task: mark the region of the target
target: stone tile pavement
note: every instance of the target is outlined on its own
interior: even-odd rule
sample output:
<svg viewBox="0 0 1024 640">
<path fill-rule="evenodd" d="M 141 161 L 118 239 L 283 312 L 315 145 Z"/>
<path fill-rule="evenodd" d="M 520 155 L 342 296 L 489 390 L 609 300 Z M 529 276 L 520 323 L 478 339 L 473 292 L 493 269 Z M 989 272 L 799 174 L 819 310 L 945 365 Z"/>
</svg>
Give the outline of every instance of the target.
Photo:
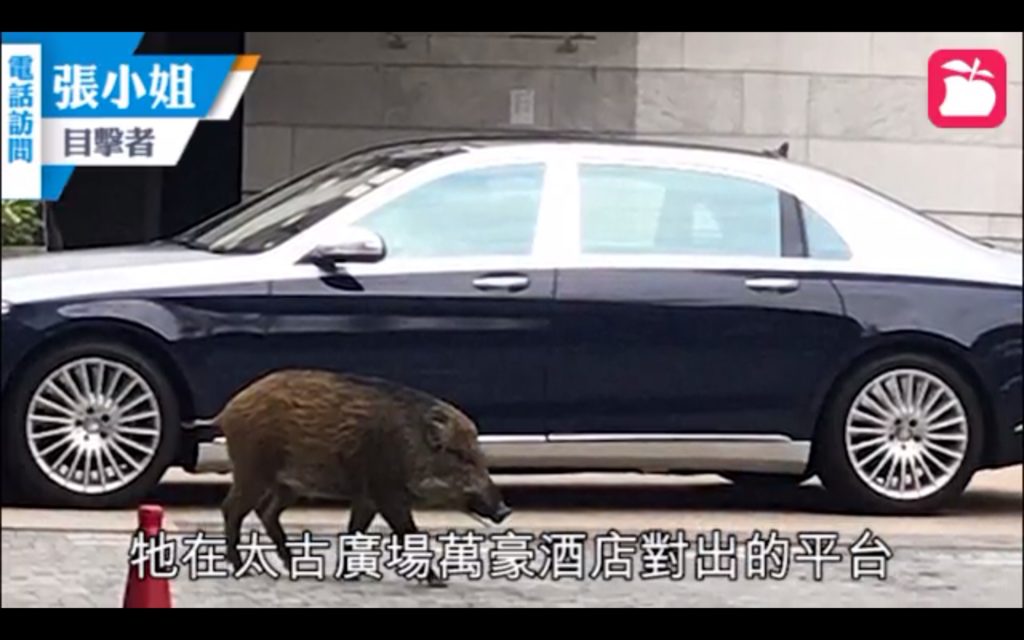
<svg viewBox="0 0 1024 640">
<path fill-rule="evenodd" d="M 437 590 L 403 578 L 395 570 L 377 565 L 383 579 L 350 582 L 334 579 L 338 560 L 334 545 L 323 553 L 322 578 L 302 577 L 292 581 L 273 551 L 267 554 L 271 567 L 280 573 L 277 579 L 266 575 L 189 579 L 190 562 L 178 551 L 179 574 L 172 584 L 174 606 L 187 608 L 312 607 L 789 607 L 826 606 L 849 607 L 1022 607 L 1022 548 L 1002 545 L 951 546 L 940 540 L 908 538 L 884 539 L 894 554 L 886 564 L 886 579 L 868 576 L 856 581 L 851 575 L 852 557 L 847 540 L 835 549 L 843 560 L 823 565 L 821 582 L 814 579 L 814 564 L 803 561 L 791 561 L 783 579 L 760 579 L 746 575 L 750 560 L 742 534 L 733 558 L 737 577 L 697 576 L 696 539 L 690 534 L 693 545 L 687 553 L 684 575 L 679 579 L 650 579 L 640 559 L 630 573 L 631 579 L 604 579 L 589 575 L 598 556 L 592 535 L 583 555 L 588 575 L 582 580 L 551 575 L 510 580 L 495 577 L 497 563 L 482 546 L 482 579 L 453 576 L 447 588 Z M 129 534 L 5 529 L 2 534 L 2 599 L 4 607 L 119 607 L 128 569 Z M 329 540 L 336 532 L 324 529 L 311 533 Z M 796 554 L 804 550 L 795 538 L 790 538 Z"/>
</svg>

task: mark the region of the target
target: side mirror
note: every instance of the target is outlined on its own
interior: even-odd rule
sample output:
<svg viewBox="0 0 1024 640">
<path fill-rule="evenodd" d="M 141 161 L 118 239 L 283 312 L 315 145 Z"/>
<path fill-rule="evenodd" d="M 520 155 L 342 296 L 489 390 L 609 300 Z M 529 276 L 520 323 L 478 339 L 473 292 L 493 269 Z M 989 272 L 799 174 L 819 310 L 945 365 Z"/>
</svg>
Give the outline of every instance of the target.
<svg viewBox="0 0 1024 640">
<path fill-rule="evenodd" d="M 319 245 L 307 255 L 305 261 L 310 262 L 324 269 L 332 270 L 340 263 L 375 263 L 383 260 L 386 255 L 386 247 L 382 238 L 378 234 L 363 228 L 351 227 L 344 230 L 338 241 L 330 244 Z"/>
</svg>

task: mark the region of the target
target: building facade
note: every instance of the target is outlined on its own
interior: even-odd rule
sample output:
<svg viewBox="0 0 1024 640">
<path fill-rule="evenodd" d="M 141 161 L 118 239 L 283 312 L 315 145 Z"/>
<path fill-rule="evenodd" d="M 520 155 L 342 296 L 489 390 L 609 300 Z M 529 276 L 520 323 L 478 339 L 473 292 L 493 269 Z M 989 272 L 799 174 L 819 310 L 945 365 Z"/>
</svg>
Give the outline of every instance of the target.
<svg viewBox="0 0 1024 640">
<path fill-rule="evenodd" d="M 247 194 L 326 160 L 374 143 L 427 135 L 523 130 L 602 132 L 762 149 L 790 142 L 792 158 L 844 173 L 867 183 L 970 234 L 1009 247 L 1022 247 L 1022 39 L 1021 33 L 718 33 L 694 32 L 512 33 L 400 32 L 253 33 L 245 33 L 245 51 L 263 55 L 244 102 L 241 154 L 242 191 Z M 987 130 L 937 129 L 928 119 L 926 77 L 930 53 L 939 48 L 996 48 L 1006 57 L 1009 78 L 1007 118 L 1001 127 Z"/>
</svg>

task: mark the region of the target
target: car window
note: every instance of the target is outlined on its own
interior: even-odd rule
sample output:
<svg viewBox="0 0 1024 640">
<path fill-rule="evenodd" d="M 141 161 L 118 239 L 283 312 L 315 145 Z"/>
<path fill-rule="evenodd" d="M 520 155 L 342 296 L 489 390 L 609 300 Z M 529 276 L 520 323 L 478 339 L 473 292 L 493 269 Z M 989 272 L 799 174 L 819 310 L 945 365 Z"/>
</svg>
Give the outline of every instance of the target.
<svg viewBox="0 0 1024 640">
<path fill-rule="evenodd" d="M 487 256 L 524 256 L 532 253 L 543 189 L 545 166 L 541 164 L 502 166 L 471 170 L 444 177 L 402 195 L 359 220 L 358 225 L 378 233 L 384 240 L 389 257 L 410 258 Z"/>
<path fill-rule="evenodd" d="M 832 225 L 818 212 L 805 204 L 801 204 L 808 247 L 808 254 L 810 258 L 830 260 L 848 260 L 851 256 L 849 247 Z"/>
<path fill-rule="evenodd" d="M 738 256 L 777 257 L 782 255 L 780 193 L 771 187 L 739 178 L 703 172 L 664 168 L 606 165 L 586 165 L 581 167 L 582 208 L 581 245 L 583 253 L 604 254 L 733 255 Z"/>
<path fill-rule="evenodd" d="M 243 202 L 176 236 L 174 242 L 198 249 L 220 253 L 259 253 L 276 247 L 316 224 L 345 206 L 409 171 L 429 162 L 459 152 L 448 148 L 412 147 L 407 149 L 399 147 L 387 150 L 362 153 L 326 165 L 266 190 L 253 199 Z"/>
</svg>

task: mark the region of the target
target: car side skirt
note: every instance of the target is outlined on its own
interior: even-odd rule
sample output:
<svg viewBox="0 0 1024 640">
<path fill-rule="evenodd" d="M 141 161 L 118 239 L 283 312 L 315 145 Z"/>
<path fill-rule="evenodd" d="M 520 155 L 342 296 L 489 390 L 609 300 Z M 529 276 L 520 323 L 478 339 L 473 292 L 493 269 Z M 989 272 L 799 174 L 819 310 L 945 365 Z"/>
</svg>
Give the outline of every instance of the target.
<svg viewBox="0 0 1024 640">
<path fill-rule="evenodd" d="M 811 452 L 811 442 L 794 440 L 784 435 L 752 435 L 598 434 L 566 434 L 543 436 L 480 436 L 480 444 L 493 470 L 512 469 L 541 472 L 548 469 L 583 470 L 636 471 L 654 473 L 691 472 L 737 472 L 800 475 L 808 470 Z M 194 473 L 230 473 L 231 467 L 224 438 L 198 444 Z"/>
</svg>

